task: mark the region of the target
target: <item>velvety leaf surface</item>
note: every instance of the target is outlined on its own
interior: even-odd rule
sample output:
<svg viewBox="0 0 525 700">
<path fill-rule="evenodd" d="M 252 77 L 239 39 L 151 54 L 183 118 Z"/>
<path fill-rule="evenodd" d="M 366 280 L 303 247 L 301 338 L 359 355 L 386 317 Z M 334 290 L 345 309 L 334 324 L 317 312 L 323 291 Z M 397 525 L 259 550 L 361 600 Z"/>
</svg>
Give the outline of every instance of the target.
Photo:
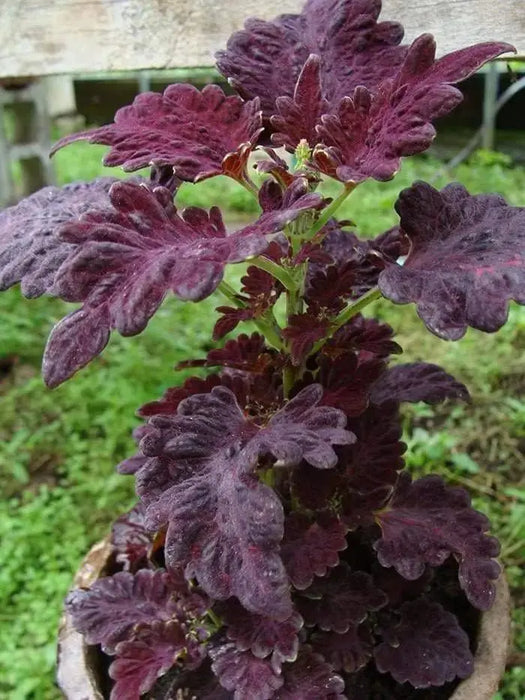
<svg viewBox="0 0 525 700">
<path fill-rule="evenodd" d="M 375 586 L 371 576 L 361 571 L 352 572 L 346 564 L 341 564 L 323 578 L 317 578 L 311 586 L 305 591 L 304 595 L 309 597 L 297 597 L 297 608 L 303 617 L 306 625 L 310 626 L 317 625 L 322 631 L 333 631 L 341 634 L 347 632 L 349 628 L 363 622 L 368 612 L 379 609 L 387 603 L 386 595 Z"/>
<path fill-rule="evenodd" d="M 455 340 L 463 336 L 468 326 L 489 332 L 497 331 L 506 322 L 509 299 L 525 304 L 525 208 L 509 207 L 499 195 L 469 195 L 462 185 L 454 183 L 439 191 L 420 181 L 401 193 L 396 208 L 401 218 L 401 226 L 411 240 L 411 251 L 403 266 L 391 265 L 380 274 L 379 283 L 382 294 L 396 303 L 415 302 L 420 316 L 431 331 L 444 339 Z"/>
<path fill-rule="evenodd" d="M 265 117 L 274 114 L 276 98 L 280 96 L 292 97 L 300 71 L 311 53 L 320 57 L 320 79 L 323 89 L 323 96 L 332 104 L 352 92 L 357 85 L 365 85 L 372 89 L 382 80 L 393 75 L 405 56 L 406 48 L 398 46 L 403 36 L 403 29 L 399 24 L 392 22 L 376 23 L 382 6 L 380 0 L 308 0 L 301 14 L 282 15 L 269 22 L 256 19 L 247 20 L 244 30 L 234 33 L 229 39 L 226 50 L 217 54 L 219 70 L 229 79 L 235 89 L 246 99 L 259 95 Z"/>
<path fill-rule="evenodd" d="M 173 595 L 174 591 L 169 574 L 162 570 L 153 571 L 142 569 L 134 575 L 127 572 L 119 572 L 112 576 L 98 579 L 89 590 L 75 589 L 66 597 L 66 608 L 72 617 L 76 630 L 83 634 L 88 644 L 102 644 L 104 650 L 111 653 L 117 643 L 124 640 L 133 626 L 142 623 L 152 623 L 157 620 L 166 621 L 170 619 L 177 609 Z"/>
<path fill-rule="evenodd" d="M 220 366 L 252 373 L 261 373 L 273 367 L 279 367 L 282 360 L 276 351 L 266 345 L 264 337 L 256 332 L 249 335 L 241 334 L 234 339 L 228 340 L 222 348 L 213 349 L 208 352 L 202 366 Z"/>
<path fill-rule="evenodd" d="M 494 582 L 500 572 L 500 567 L 494 559 L 499 553 L 499 545 L 496 539 L 485 534 L 490 524 L 486 516 L 470 507 L 470 498 L 464 489 L 447 487 L 440 477 L 433 475 L 421 478 L 412 483 L 409 474 L 403 473 L 400 478 L 394 495 L 387 509 L 375 515 L 382 530 L 382 537 L 375 544 L 379 561 L 383 566 L 394 566 L 401 575 L 410 580 L 418 578 L 424 573 L 425 565 L 440 566 L 452 553 L 458 561 L 460 584 L 471 604 L 482 610 L 489 609 L 495 596 Z"/>
<path fill-rule="evenodd" d="M 337 409 L 317 406 L 323 393 L 320 386 L 312 385 L 296 396 L 262 428 L 247 419 L 230 390 L 218 386 L 209 394 L 199 394 L 186 399 L 178 406 L 178 414 L 152 417 L 150 423 L 158 432 L 146 435 L 140 447 L 146 455 L 157 458 L 137 473 L 137 491 L 147 507 L 147 524 L 154 529 L 169 521 L 165 555 L 170 566 L 187 565 L 188 575 L 196 576 L 203 589 L 214 598 L 222 600 L 235 595 L 249 611 L 283 620 L 292 613 L 287 576 L 277 551 L 282 538 L 284 519 L 282 505 L 273 490 L 261 483 L 251 474 L 260 455 L 272 455 L 285 466 L 293 466 L 304 458 L 318 468 L 329 468 L 338 460 L 332 445 L 353 441 L 353 436 L 343 429 L 345 418 Z"/>
<path fill-rule="evenodd" d="M 131 105 L 118 109 L 114 123 L 65 137 L 55 145 L 53 152 L 70 143 L 80 140 L 111 146 L 103 161 L 106 166 L 122 166 L 125 171 L 133 171 L 154 164 L 158 166 L 171 166 L 177 177 L 183 180 L 195 181 L 221 174 L 228 174 L 238 177 L 245 168 L 249 154 L 256 142 L 262 126 L 259 102 L 257 99 L 245 103 L 236 96 L 225 96 L 221 88 L 215 85 L 207 85 L 200 91 L 190 84 L 174 84 L 167 87 L 163 94 L 150 92 L 139 94 Z"/>
<path fill-rule="evenodd" d="M 378 671 L 389 672 L 398 683 L 410 682 L 415 688 L 426 688 L 430 686 L 439 686 L 458 677 L 465 678 L 473 672 L 473 658 L 470 651 L 468 634 L 460 627 L 456 617 L 436 602 L 420 599 L 403 604 L 399 611 L 399 619 L 380 629 L 384 641 L 373 650 Z"/>
<path fill-rule="evenodd" d="M 109 675 L 115 682 L 111 692 L 110 700 L 139 700 L 141 695 L 151 690 L 158 677 L 170 669 L 180 655 L 184 653 L 187 642 L 184 629 L 177 622 L 157 623 L 140 628 L 134 633 L 131 639 L 120 642 L 116 648 L 116 658 L 112 663 L 109 669 Z"/>
<path fill-rule="evenodd" d="M 139 503 L 127 513 L 121 516 L 114 521 L 111 532 L 111 539 L 117 563 L 121 564 L 125 571 L 133 571 L 144 566 L 155 535 L 146 529 L 144 520 L 145 510 L 143 504 Z"/>
<path fill-rule="evenodd" d="M 307 645 L 303 645 L 301 649 L 297 660 L 292 664 L 284 664 L 283 669 L 284 685 L 275 697 L 279 700 L 344 700 L 344 681 L 323 658 L 320 654 L 316 653 Z"/>
<path fill-rule="evenodd" d="M 281 555 L 291 582 L 299 590 L 307 589 L 312 583 L 314 576 L 325 576 L 329 568 L 336 566 L 339 562 L 339 552 L 346 548 L 346 527 L 337 517 L 326 514 L 319 514 L 316 521 L 301 513 L 292 513 L 285 519 L 285 533 L 281 548 Z"/>
<path fill-rule="evenodd" d="M 436 404 L 449 398 L 468 401 L 470 397 L 467 388 L 437 365 L 426 363 L 408 363 L 394 366 L 390 368 L 374 383 L 371 393 L 371 401 L 379 405 L 389 401 L 403 401 L 414 402 L 423 401 L 429 404 Z"/>
<path fill-rule="evenodd" d="M 84 306 L 61 322 L 50 335 L 44 358 L 44 377 L 49 386 L 55 386 L 85 364 L 102 350 L 108 339 L 110 329 L 115 328 L 123 335 L 133 335 L 142 331 L 170 288 L 180 299 L 198 301 L 211 294 L 221 281 L 225 264 L 240 261 L 262 252 L 269 245 L 264 235 L 270 232 L 266 224 L 261 228 L 256 224 L 228 236 L 218 209 L 212 208 L 209 213 L 197 208 L 186 209 L 180 214 L 175 210 L 169 191 L 158 187 L 153 191 L 146 187 L 132 182 L 118 182 L 113 185 L 109 195 L 113 209 L 88 212 L 80 221 L 61 227 L 61 239 L 79 246 L 58 271 L 55 282 L 57 294 L 67 301 L 83 302 Z"/>
<path fill-rule="evenodd" d="M 221 618 L 227 626 L 226 634 L 229 640 L 233 641 L 239 651 L 251 651 L 253 655 L 259 658 L 264 658 L 272 655 L 272 664 L 279 668 L 283 661 L 295 661 L 299 645 L 298 632 L 303 626 L 302 618 L 295 611 L 287 620 L 279 621 L 260 615 L 255 615 L 248 612 L 235 599 L 224 603 L 220 610 Z"/>
<path fill-rule="evenodd" d="M 0 212 L 0 290 L 5 290 L 20 281 L 23 295 L 30 298 L 37 297 L 47 292 L 52 293 L 54 280 L 57 270 L 75 247 L 55 236 L 59 225 L 78 218 L 89 209 L 109 206 L 108 192 L 115 178 L 99 178 L 89 183 L 71 183 L 61 188 L 52 186 L 46 187 L 24 199 L 19 203 Z"/>
<path fill-rule="evenodd" d="M 469 76 L 486 62 L 504 52 L 513 51 L 513 47 L 503 43 L 489 43 L 476 45 L 447 55 L 435 61 L 435 43 L 433 37 L 427 34 L 416 39 L 410 47 L 396 75 L 382 81 L 373 91 L 364 82 L 343 97 L 334 112 L 323 116 L 317 130 L 319 140 L 312 156 L 318 168 L 323 172 L 344 182 L 360 182 L 369 177 L 379 180 L 388 180 L 399 170 L 401 157 L 422 152 L 429 147 L 435 135 L 432 121 L 450 112 L 462 99 L 462 95 L 453 85 Z"/>
<path fill-rule="evenodd" d="M 283 679 L 278 670 L 274 669 L 269 659 L 256 658 L 250 651 L 239 651 L 234 643 L 225 643 L 210 648 L 209 653 L 212 660 L 212 668 L 224 688 L 234 692 L 234 700 L 244 700 L 248 697 L 252 700 L 269 700 L 274 697 L 274 693 L 283 685 Z"/>
<path fill-rule="evenodd" d="M 373 644 L 373 638 L 366 624 L 352 626 L 344 633 L 340 634 L 333 632 L 318 632 L 311 636 L 311 641 L 314 651 L 321 654 L 326 661 L 331 664 L 335 671 L 350 673 L 354 673 L 364 666 L 372 656 Z"/>
</svg>

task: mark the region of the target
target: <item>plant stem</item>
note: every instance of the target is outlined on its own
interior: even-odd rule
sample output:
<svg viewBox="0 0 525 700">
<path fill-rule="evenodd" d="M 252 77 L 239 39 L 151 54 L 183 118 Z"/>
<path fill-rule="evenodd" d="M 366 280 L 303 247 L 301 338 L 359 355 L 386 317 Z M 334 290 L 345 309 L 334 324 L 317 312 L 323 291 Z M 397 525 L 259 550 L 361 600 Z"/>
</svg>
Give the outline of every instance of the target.
<svg viewBox="0 0 525 700">
<path fill-rule="evenodd" d="M 377 287 L 374 287 L 354 302 L 348 306 L 334 319 L 330 325 L 329 334 L 324 338 L 318 341 L 312 348 L 310 355 L 317 353 L 322 348 L 325 343 L 337 330 L 369 304 L 381 297 L 381 293 Z"/>
<path fill-rule="evenodd" d="M 283 342 L 280 336 L 279 329 L 275 320 L 269 319 L 253 319 L 254 324 L 268 342 L 272 346 L 279 350 L 283 349 Z M 238 297 L 235 290 L 230 284 L 223 280 L 218 287 L 218 291 L 224 295 L 232 304 L 238 308 L 244 308 L 245 304 Z"/>
<path fill-rule="evenodd" d="M 319 217 L 309 230 L 307 236 L 310 241 L 313 237 L 319 232 L 334 215 L 340 206 L 357 186 L 355 183 L 346 183 L 340 195 L 333 200 L 323 211 Z"/>
<path fill-rule="evenodd" d="M 253 265 L 263 270 L 280 281 L 287 290 L 295 291 L 297 288 L 296 282 L 286 269 L 267 258 L 260 256 L 247 261 L 251 265 Z"/>
<path fill-rule="evenodd" d="M 378 299 L 382 296 L 378 288 L 374 287 L 362 296 L 352 304 L 345 308 L 334 320 L 331 324 L 331 331 L 334 333 L 351 318 L 372 302 Z"/>
</svg>

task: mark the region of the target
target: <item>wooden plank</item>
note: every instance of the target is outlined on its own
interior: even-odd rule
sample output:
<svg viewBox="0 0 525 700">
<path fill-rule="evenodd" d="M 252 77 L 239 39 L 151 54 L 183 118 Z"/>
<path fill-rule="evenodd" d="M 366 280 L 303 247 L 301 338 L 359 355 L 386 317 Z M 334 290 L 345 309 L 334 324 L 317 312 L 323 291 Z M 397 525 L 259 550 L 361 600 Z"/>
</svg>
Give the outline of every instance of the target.
<svg viewBox="0 0 525 700">
<path fill-rule="evenodd" d="M 241 28 L 245 17 L 252 16 L 270 18 L 282 12 L 297 12 L 303 4 L 301 0 L 244 0 L 240 3 L 229 0 L 0 0 L 0 77 L 47 75 L 64 73 L 214 65 L 213 52 L 223 47 L 228 36 L 236 29 Z M 399 20 L 404 24 L 408 41 L 425 31 L 431 31 L 436 37 L 440 54 L 477 42 L 494 39 L 510 41 L 525 57 L 525 14 L 523 0 L 384 0 L 382 18 Z"/>
</svg>

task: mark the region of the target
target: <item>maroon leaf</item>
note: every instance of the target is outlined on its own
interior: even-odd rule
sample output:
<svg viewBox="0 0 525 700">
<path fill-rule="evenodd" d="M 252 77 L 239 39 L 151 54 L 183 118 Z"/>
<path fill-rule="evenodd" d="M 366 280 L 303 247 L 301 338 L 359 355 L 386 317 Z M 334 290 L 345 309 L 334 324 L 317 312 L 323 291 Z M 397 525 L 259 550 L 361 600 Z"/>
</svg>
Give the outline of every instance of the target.
<svg viewBox="0 0 525 700">
<path fill-rule="evenodd" d="M 359 416 L 367 408 L 371 391 L 376 381 L 383 371 L 385 366 L 383 361 L 375 358 L 359 362 L 354 352 L 346 352 L 333 359 L 326 357 L 321 357 L 319 361 L 320 368 L 318 378 L 325 390 L 323 397 L 323 405 L 331 406 L 341 409 L 349 417 Z"/>
<path fill-rule="evenodd" d="M 277 146 L 284 146 L 293 152 L 302 139 L 313 146 L 317 141 L 317 136 L 315 128 L 319 121 L 321 116 L 329 111 L 329 103 L 323 96 L 320 79 L 321 61 L 319 56 L 311 54 L 303 66 L 294 90 L 293 98 L 286 96 L 278 97 L 276 101 L 276 108 L 279 114 L 271 117 L 271 125 L 275 133 L 272 136 L 272 143 Z"/>
<path fill-rule="evenodd" d="M 257 658 L 250 651 L 239 651 L 234 643 L 226 643 L 219 646 L 210 647 L 209 654 L 212 660 L 212 669 L 223 687 L 228 690 L 235 691 L 233 700 L 241 700 L 248 697 L 252 700 L 269 700 L 274 697 L 274 693 L 282 686 L 283 680 L 278 670 L 276 670 L 268 659 Z"/>
<path fill-rule="evenodd" d="M 396 303 L 415 302 L 420 316 L 431 331 L 443 338 L 456 340 L 463 336 L 468 325 L 487 332 L 496 331 L 506 322 L 510 298 L 525 305 L 525 261 L 523 255 L 525 243 L 525 208 L 509 207 L 499 195 L 482 195 L 470 196 L 461 184 L 450 184 L 440 192 L 427 184 L 421 182 L 402 192 L 396 206 L 401 218 L 401 226 L 411 240 L 411 251 L 403 266 L 391 265 L 380 274 L 379 283 L 382 294 Z"/>
<path fill-rule="evenodd" d="M 85 637 L 87 644 L 101 644 L 105 652 L 112 653 L 116 643 L 124 640 L 133 626 L 142 623 L 150 624 L 157 620 L 168 621 L 178 609 L 173 595 L 174 590 L 170 575 L 161 569 L 154 571 L 143 569 L 134 574 L 122 572 L 97 580 L 90 590 L 80 589 L 73 590 L 66 598 L 66 607 L 73 620 L 75 627 Z"/>
<path fill-rule="evenodd" d="M 317 128 L 318 142 L 313 155 L 317 167 L 323 172 L 344 182 L 359 182 L 369 177 L 379 180 L 388 180 L 399 170 L 401 157 L 421 152 L 428 148 L 436 134 L 432 121 L 450 112 L 462 99 L 462 94 L 452 85 L 465 79 L 485 63 L 502 53 L 514 50 L 512 46 L 502 43 L 485 43 L 457 51 L 435 61 L 435 42 L 431 35 L 425 34 L 416 39 L 410 47 L 396 75 L 381 82 L 373 91 L 364 83 L 342 98 L 335 112 L 322 116 L 321 123 Z"/>
<path fill-rule="evenodd" d="M 295 588 L 303 590 L 310 586 L 315 576 L 325 576 L 329 567 L 337 566 L 339 562 L 339 556 L 338 552 L 345 549 L 347 545 L 345 536 L 346 528 L 337 517 L 321 514 L 313 522 L 308 516 L 298 513 L 292 513 L 286 517 L 284 538 L 281 547 L 281 555 L 289 577 Z"/>
<path fill-rule="evenodd" d="M 266 371 L 269 367 L 279 366 L 280 360 L 276 351 L 266 346 L 264 337 L 256 332 L 249 336 L 245 334 L 241 334 L 234 339 L 228 340 L 223 347 L 209 351 L 204 364 L 209 367 L 220 366 L 248 372 L 260 373 Z"/>
<path fill-rule="evenodd" d="M 432 686 L 439 686 L 458 677 L 465 678 L 473 672 L 473 658 L 469 648 L 469 638 L 454 615 L 435 602 L 420 599 L 404 603 L 399 610 L 400 619 L 382 628 L 383 642 L 375 648 L 374 654 L 377 667 L 380 672 L 389 672 L 398 683 L 410 682 L 415 688 L 426 688 Z"/>
<path fill-rule="evenodd" d="M 326 577 L 315 579 L 313 584 L 304 592 L 309 598 L 298 597 L 296 601 L 298 610 L 302 615 L 306 625 L 311 626 L 317 625 L 321 630 L 342 633 L 347 632 L 349 628 L 363 622 L 367 615 L 368 611 L 378 610 L 387 603 L 386 595 L 375 586 L 371 576 L 361 571 L 351 572 L 348 566 L 343 563 L 331 571 Z"/>
<path fill-rule="evenodd" d="M 215 387 L 221 385 L 221 378 L 217 375 L 210 375 L 206 378 L 194 377 L 189 377 L 182 385 L 167 389 L 165 393 L 161 399 L 143 405 L 138 411 L 138 415 L 144 418 L 156 415 L 172 414 L 176 412 L 179 405 L 182 401 L 190 396 L 197 394 L 208 393 Z"/>
<path fill-rule="evenodd" d="M 331 265 L 317 271 L 310 278 L 305 296 L 310 310 L 325 313 L 336 314 L 344 308 L 346 299 L 349 299 L 352 295 L 356 278 L 355 266 L 353 262 L 343 263 L 336 265 Z"/>
<path fill-rule="evenodd" d="M 414 402 L 423 401 L 429 404 L 435 404 L 443 401 L 448 398 L 468 401 L 470 397 L 467 388 L 437 365 L 425 363 L 409 363 L 392 367 L 382 374 L 372 387 L 371 398 L 372 403 L 381 404 L 390 401 L 403 401 Z"/>
<path fill-rule="evenodd" d="M 392 340 L 393 330 L 389 325 L 381 323 L 374 319 L 364 317 L 358 313 L 347 323 L 340 328 L 322 349 L 323 353 L 332 357 L 336 357 L 351 350 L 357 351 L 362 358 L 367 358 L 372 355 L 382 358 L 391 354 L 402 353 L 401 347 Z"/>
<path fill-rule="evenodd" d="M 372 656 L 373 638 L 366 624 L 350 627 L 345 633 L 339 634 L 335 632 L 319 632 L 312 635 L 311 642 L 314 650 L 322 655 L 335 671 L 350 673 L 354 673 L 364 666 Z"/>
<path fill-rule="evenodd" d="M 20 281 L 23 296 L 34 298 L 46 293 L 52 293 L 54 280 L 57 270 L 75 247 L 56 236 L 56 231 L 61 224 L 78 218 L 89 209 L 103 207 L 109 204 L 108 192 L 115 178 L 99 178 L 89 183 L 72 183 L 61 188 L 52 186 L 44 188 L 24 199 L 16 205 L 3 210 L 0 214 L 0 290 L 5 290 Z"/>
<path fill-rule="evenodd" d="M 64 137 L 55 145 L 52 154 L 65 145 L 80 140 L 112 146 L 103 163 L 109 166 L 121 165 L 125 171 L 133 171 L 153 164 L 157 166 L 172 166 L 176 176 L 182 180 L 197 181 L 216 175 L 225 174 L 238 178 L 242 175 L 250 152 L 256 143 L 261 127 L 260 105 L 257 99 L 245 103 L 236 96 L 226 97 L 221 88 L 215 85 L 208 85 L 201 91 L 188 84 L 174 84 L 167 87 L 163 94 L 148 92 L 139 94 L 131 105 L 118 109 L 114 123 Z"/>
<path fill-rule="evenodd" d="M 288 318 L 289 325 L 282 330 L 282 335 L 290 345 L 291 358 L 294 365 L 300 365 L 311 350 L 316 342 L 324 337 L 328 331 L 329 323 L 328 319 L 316 316 L 309 313 L 295 314 Z"/>
<path fill-rule="evenodd" d="M 301 617 L 295 612 L 286 620 L 280 622 L 264 616 L 250 614 L 235 599 L 227 602 L 220 608 L 221 618 L 227 626 L 227 635 L 229 640 L 233 641 L 240 652 L 250 650 L 255 657 L 262 658 L 272 655 L 272 665 L 279 669 L 282 662 L 296 660 L 299 645 L 298 634 L 303 625 Z"/>
<path fill-rule="evenodd" d="M 403 29 L 399 24 L 391 22 L 376 23 L 381 7 L 381 0 L 308 0 L 301 14 L 282 15 L 269 22 L 253 19 L 246 21 L 244 30 L 234 33 L 229 39 L 226 50 L 217 54 L 219 70 L 228 78 L 236 90 L 244 97 L 260 96 L 264 115 L 268 117 L 275 113 L 275 99 L 283 95 L 292 97 L 299 73 L 311 53 L 320 57 L 320 78 L 324 95 L 332 105 L 344 96 L 350 94 L 357 85 L 365 85 L 372 89 L 382 80 L 393 75 L 405 56 L 406 48 L 398 46 L 403 36 Z"/>
<path fill-rule="evenodd" d="M 344 681 L 339 675 L 335 674 L 333 669 L 320 654 L 313 652 L 310 646 L 304 645 L 301 649 L 297 660 L 292 664 L 284 664 L 283 669 L 284 686 L 275 696 L 278 700 L 343 700 Z"/>
<path fill-rule="evenodd" d="M 145 563 L 155 535 L 146 529 L 144 520 L 145 510 L 144 506 L 139 503 L 127 513 L 116 519 L 113 524 L 111 532 L 111 539 L 117 563 L 121 564 L 125 571 L 134 570 L 145 567 Z"/>
<path fill-rule="evenodd" d="M 383 566 L 394 566 L 401 575 L 410 580 L 418 578 L 423 574 L 426 564 L 439 567 L 452 553 L 458 561 L 460 584 L 471 604 L 483 611 L 491 606 L 495 594 L 494 581 L 500 573 L 500 567 L 494 559 L 499 553 L 499 545 L 496 539 L 485 534 L 490 525 L 487 517 L 471 508 L 469 495 L 462 489 L 447 487 L 440 477 L 433 475 L 419 479 L 412 483 L 409 474 L 403 473 L 400 477 L 395 493 L 387 509 L 375 515 L 382 530 L 382 537 L 375 544 L 379 561 Z"/>
<path fill-rule="evenodd" d="M 228 236 L 218 209 L 214 208 L 209 213 L 193 207 L 180 214 L 174 209 L 169 191 L 158 188 L 152 191 L 147 187 L 131 182 L 117 182 L 111 188 L 109 196 L 114 209 L 87 213 L 77 222 L 67 224 L 60 229 L 61 239 L 77 244 L 77 249 L 59 269 L 55 282 L 57 292 L 64 300 L 85 302 L 82 309 L 57 326 L 50 339 L 44 358 L 44 377 L 50 386 L 55 386 L 85 364 L 107 344 L 109 330 L 114 327 L 123 335 L 133 335 L 142 331 L 170 288 L 181 299 L 197 301 L 211 294 L 221 281 L 225 264 L 240 261 L 262 252 L 269 245 L 264 235 L 270 231 L 265 223 L 261 228 L 258 223 Z"/>
<path fill-rule="evenodd" d="M 135 631 L 131 639 L 120 642 L 116 647 L 116 658 L 112 663 L 109 669 L 109 675 L 115 682 L 111 692 L 110 700 L 138 700 L 142 694 L 150 691 L 157 679 L 172 667 L 180 656 L 184 654 L 188 642 L 186 638 L 185 631 L 178 622 L 174 621 L 165 623 L 158 621 L 149 626 L 145 626 Z"/>
<path fill-rule="evenodd" d="M 251 308 L 247 307 L 238 308 L 236 307 L 221 306 L 216 308 L 217 313 L 222 314 L 216 322 L 213 331 L 213 340 L 217 341 L 221 339 L 226 335 L 235 329 L 240 322 L 251 320 L 255 317 L 254 312 Z"/>
<path fill-rule="evenodd" d="M 311 510 L 320 511 L 330 508 L 333 504 L 332 501 L 337 495 L 338 488 L 342 486 L 341 475 L 337 469 L 325 470 L 320 470 L 313 467 L 304 461 L 292 471 L 291 482 L 292 492 L 302 506 Z"/>
</svg>

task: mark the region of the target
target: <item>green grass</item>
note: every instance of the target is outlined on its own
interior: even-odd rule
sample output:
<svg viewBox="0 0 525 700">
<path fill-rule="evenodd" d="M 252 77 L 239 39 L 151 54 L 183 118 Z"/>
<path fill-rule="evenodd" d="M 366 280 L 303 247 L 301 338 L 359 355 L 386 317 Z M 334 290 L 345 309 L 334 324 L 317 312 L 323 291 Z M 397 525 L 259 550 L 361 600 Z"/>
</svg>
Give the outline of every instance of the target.
<svg viewBox="0 0 525 700">
<path fill-rule="evenodd" d="M 140 337 L 124 339 L 115 334 L 104 354 L 63 386 L 51 392 L 44 388 L 39 375 L 39 362 L 49 329 L 64 313 L 67 305 L 52 299 L 22 300 L 17 289 L 0 295 L 1 341 L 0 359 L 13 358 L 13 368 L 0 385 L 0 470 L 4 495 L 0 504 L 0 697 L 12 700 L 48 700 L 59 697 L 53 683 L 56 632 L 62 601 L 78 563 L 90 544 L 106 533 L 109 522 L 133 502 L 132 478 L 117 476 L 113 466 L 133 450 L 130 432 L 136 424 L 135 409 L 184 377 L 171 369 L 177 361 L 201 355 L 208 347 L 214 319 L 213 298 L 197 306 L 168 300 Z M 405 436 L 410 447 L 408 465 L 417 475 L 437 470 L 453 483 L 469 487 L 476 506 L 488 514 L 502 543 L 503 555 L 517 605 L 514 620 L 516 647 L 525 652 L 525 605 L 521 567 L 525 559 L 525 491 L 523 457 L 525 442 L 525 415 L 523 358 L 525 351 L 525 309 L 513 308 L 509 322 L 498 335 L 484 335 L 471 330 L 460 343 L 447 343 L 427 333 L 411 307 L 394 307 L 380 300 L 372 310 L 394 326 L 406 351 L 400 361 L 423 359 L 441 364 L 470 387 L 473 398 L 471 405 L 411 406 L 405 410 Z M 354 192 L 342 211 L 368 235 L 380 232 L 397 221 L 392 207 L 399 191 L 417 178 L 430 179 L 442 165 L 430 157 L 407 160 L 397 178 L 389 183 L 367 182 Z M 469 164 L 460 166 L 453 175 L 473 192 L 499 191 L 515 204 L 525 205 L 525 169 L 511 167 L 505 158 L 481 152 Z M 257 212 L 257 204 L 241 187 L 223 177 L 196 185 L 185 185 L 179 196 L 180 206 L 220 204 L 232 220 Z M 101 147 L 76 144 L 56 155 L 59 183 L 117 172 L 100 167 Z M 525 671 L 518 666 L 507 673 L 498 699 L 514 700 L 525 696 Z M 334 184 L 323 189 L 332 197 L 339 188 Z"/>
</svg>

